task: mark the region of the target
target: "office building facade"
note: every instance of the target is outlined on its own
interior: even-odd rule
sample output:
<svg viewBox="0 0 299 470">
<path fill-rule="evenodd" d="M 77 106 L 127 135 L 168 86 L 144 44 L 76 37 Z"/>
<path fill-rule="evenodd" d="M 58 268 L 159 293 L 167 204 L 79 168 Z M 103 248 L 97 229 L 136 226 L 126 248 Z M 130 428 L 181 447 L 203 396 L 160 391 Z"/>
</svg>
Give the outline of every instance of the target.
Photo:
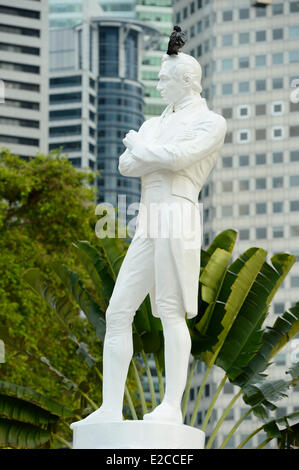
<svg viewBox="0 0 299 470">
<path fill-rule="evenodd" d="M 174 2 L 174 23 L 179 24 L 186 33 L 188 41 L 183 50 L 198 59 L 203 69 L 203 93 L 211 109 L 223 115 L 228 121 L 228 131 L 221 157 L 201 192 L 200 199 L 203 203 L 204 249 L 223 229 L 234 228 L 239 234 L 234 259 L 251 246 L 263 247 L 268 253 L 268 262 L 273 254 L 279 252 L 291 252 L 299 258 L 299 200 L 298 196 L 299 180 L 299 105 L 294 93 L 295 81 L 299 79 L 298 69 L 299 63 L 299 1 L 274 1 L 267 7 L 254 7 L 251 0 L 179 0 Z M 299 267 L 296 263 L 276 295 L 265 324 L 273 324 L 276 317 L 298 301 Z M 285 370 L 291 366 L 298 355 L 298 337 L 277 355 L 269 373 L 273 378 L 282 378 Z M 197 419 L 197 426 L 201 426 L 212 396 L 223 376 L 223 370 L 215 368 L 205 389 Z M 240 398 L 221 427 L 214 445 L 218 447 L 233 426 L 248 408 Z M 223 411 L 239 388 L 226 383 L 222 395 L 218 398 L 214 413 L 206 430 L 208 437 Z M 251 414 L 242 424 L 227 446 L 235 449 L 246 435 L 259 426 L 258 422 Z M 290 398 L 279 402 L 282 411 L 292 412 L 299 409 L 299 391 L 297 386 L 290 394 Z M 192 387 L 187 422 L 191 415 L 195 398 L 201 382 L 204 366 L 200 365 Z M 247 447 L 257 447 L 266 437 L 264 433 L 259 433 L 248 442 Z M 269 445 L 276 447 L 276 442 L 272 441 Z M 272 414 L 279 417 L 280 410 Z"/>
<path fill-rule="evenodd" d="M 36 152 L 47 153 L 48 125 L 48 2 L 44 0 L 38 2 L 33 0 L 17 0 L 13 2 L 2 1 L 0 5 L 0 78 L 4 95 L 0 107 L 0 147 L 7 147 L 14 153 L 26 159 L 35 156 Z"/>
<path fill-rule="evenodd" d="M 141 52 L 143 48 L 142 38 L 144 27 L 139 21 L 113 18 L 102 16 L 92 18 L 72 28 L 51 30 L 51 58 L 50 133 L 49 150 L 67 144 L 66 151 L 71 153 L 72 162 L 78 167 L 87 167 L 100 170 L 101 174 L 97 181 L 99 190 L 99 202 L 108 202 L 117 207 L 118 194 L 125 194 L 127 207 L 130 203 L 140 201 L 140 180 L 136 178 L 126 178 L 118 172 L 118 158 L 125 149 L 122 140 L 130 129 L 138 130 L 144 120 L 143 107 L 143 86 L 140 79 Z M 155 29 L 148 27 L 151 34 L 155 34 Z"/>
</svg>

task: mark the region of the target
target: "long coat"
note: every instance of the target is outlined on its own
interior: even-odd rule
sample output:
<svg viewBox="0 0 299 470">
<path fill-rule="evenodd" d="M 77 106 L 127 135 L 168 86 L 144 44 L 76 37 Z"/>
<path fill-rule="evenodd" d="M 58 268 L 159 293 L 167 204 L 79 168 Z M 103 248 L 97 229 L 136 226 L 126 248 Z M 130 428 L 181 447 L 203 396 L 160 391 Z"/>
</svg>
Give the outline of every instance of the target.
<svg viewBox="0 0 299 470">
<path fill-rule="evenodd" d="M 148 119 L 143 123 L 138 132 L 141 138 L 131 150 L 127 149 L 119 158 L 119 172 L 125 176 L 141 177 L 141 182 L 146 175 L 155 172 L 166 172 L 171 178 L 171 193 L 192 202 L 195 210 L 189 216 L 195 219 L 195 227 L 199 235 L 201 231 L 198 197 L 199 193 L 216 162 L 224 142 L 227 126 L 226 121 L 221 115 L 209 110 L 205 99 L 198 94 L 184 97 L 174 110 L 173 105 L 168 105 L 161 116 Z M 170 237 L 171 250 L 174 258 L 178 277 L 181 288 L 187 318 L 191 318 L 197 315 L 198 283 L 200 268 L 200 258 L 201 240 L 190 248 L 190 240 L 183 236 L 179 238 Z M 158 316 L 155 304 L 155 287 L 149 290 L 153 316 Z M 191 224 L 191 220 L 178 221 L 180 223 Z"/>
</svg>

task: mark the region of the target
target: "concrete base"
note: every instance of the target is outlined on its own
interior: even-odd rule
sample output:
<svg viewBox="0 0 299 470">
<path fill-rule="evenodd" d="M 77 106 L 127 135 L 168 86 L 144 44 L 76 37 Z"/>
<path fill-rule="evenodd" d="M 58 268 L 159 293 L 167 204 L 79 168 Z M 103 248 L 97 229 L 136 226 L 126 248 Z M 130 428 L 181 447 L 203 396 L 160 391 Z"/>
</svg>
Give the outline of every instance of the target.
<svg viewBox="0 0 299 470">
<path fill-rule="evenodd" d="M 119 422 L 106 422 L 95 424 L 76 424 L 73 428 L 73 449 L 203 449 L 205 441 L 205 433 L 198 429 L 185 425 L 147 422 L 142 420 L 126 420 Z"/>
</svg>

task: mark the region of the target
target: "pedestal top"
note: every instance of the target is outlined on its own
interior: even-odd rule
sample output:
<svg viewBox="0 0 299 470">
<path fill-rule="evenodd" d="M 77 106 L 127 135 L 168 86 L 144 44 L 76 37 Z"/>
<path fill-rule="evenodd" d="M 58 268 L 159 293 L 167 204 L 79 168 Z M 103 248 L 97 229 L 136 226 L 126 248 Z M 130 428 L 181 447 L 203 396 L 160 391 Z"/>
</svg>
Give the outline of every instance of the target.
<svg viewBox="0 0 299 470">
<path fill-rule="evenodd" d="M 187 425 L 171 424 L 138 420 L 126 420 L 118 422 L 106 422 L 95 424 L 80 424 L 80 422 L 72 426 L 74 439 L 73 444 L 73 449 L 175 449 L 204 449 L 205 433 L 198 429 Z"/>
</svg>

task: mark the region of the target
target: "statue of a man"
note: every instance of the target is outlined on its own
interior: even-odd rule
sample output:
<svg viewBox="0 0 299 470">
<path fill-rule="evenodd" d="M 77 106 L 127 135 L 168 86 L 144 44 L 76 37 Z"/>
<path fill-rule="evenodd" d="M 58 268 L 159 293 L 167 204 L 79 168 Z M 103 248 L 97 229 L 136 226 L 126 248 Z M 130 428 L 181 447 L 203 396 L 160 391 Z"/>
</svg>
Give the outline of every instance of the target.
<svg viewBox="0 0 299 470">
<path fill-rule="evenodd" d="M 166 387 L 164 399 L 151 413 L 147 413 L 143 418 L 148 421 L 182 424 L 181 400 L 185 388 L 191 347 L 191 341 L 186 319 L 197 315 L 198 284 L 200 268 L 201 230 L 198 195 L 215 163 L 223 145 L 227 127 L 225 119 L 208 108 L 205 99 L 201 97 L 201 67 L 195 58 L 179 51 L 185 40 L 180 28 L 176 26 L 170 38 L 167 54 L 163 55 L 157 88 L 168 105 L 161 116 L 151 118 L 144 122 L 138 132 L 131 130 L 122 141 L 128 149 L 119 157 L 119 172 L 128 177 L 141 177 L 142 185 L 141 207 L 137 220 L 137 228 L 121 266 L 106 314 L 106 332 L 103 354 L 103 402 L 101 407 L 81 422 L 88 423 L 121 421 L 125 383 L 130 362 L 133 354 L 132 323 L 136 311 L 149 292 L 153 315 L 161 319 L 165 343 L 165 371 Z M 152 206 L 156 208 L 154 217 L 147 216 Z M 153 224 L 157 230 L 152 233 Z"/>
</svg>

